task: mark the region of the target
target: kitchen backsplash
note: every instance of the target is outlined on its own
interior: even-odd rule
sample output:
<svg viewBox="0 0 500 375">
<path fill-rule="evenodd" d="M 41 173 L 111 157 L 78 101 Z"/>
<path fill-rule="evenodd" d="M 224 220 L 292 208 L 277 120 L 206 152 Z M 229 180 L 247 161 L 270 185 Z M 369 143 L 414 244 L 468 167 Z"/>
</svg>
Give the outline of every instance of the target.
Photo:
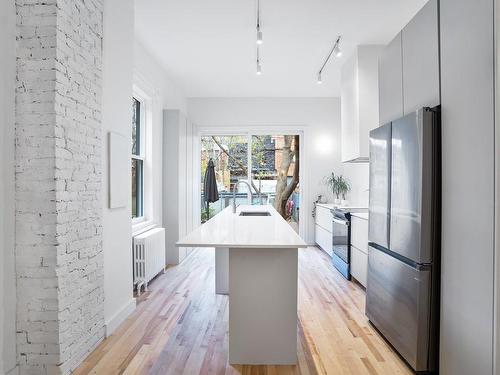
<svg viewBox="0 0 500 375">
<path fill-rule="evenodd" d="M 351 190 L 347 198 L 350 205 L 353 205 L 363 207 L 368 207 L 369 195 L 369 163 L 343 163 L 343 172 L 344 176 L 348 179 L 351 185 Z"/>
</svg>

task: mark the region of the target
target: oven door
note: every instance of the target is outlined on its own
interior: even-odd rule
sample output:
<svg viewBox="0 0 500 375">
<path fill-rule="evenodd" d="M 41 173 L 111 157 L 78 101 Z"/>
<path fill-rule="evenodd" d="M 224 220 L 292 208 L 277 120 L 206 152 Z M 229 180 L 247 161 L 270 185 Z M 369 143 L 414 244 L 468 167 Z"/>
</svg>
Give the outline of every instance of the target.
<svg viewBox="0 0 500 375">
<path fill-rule="evenodd" d="M 348 279 L 350 279 L 350 229 L 349 220 L 343 220 L 335 217 L 333 218 L 332 235 L 332 245 L 333 253 L 332 257 L 333 265 L 340 271 L 342 275 Z"/>
</svg>

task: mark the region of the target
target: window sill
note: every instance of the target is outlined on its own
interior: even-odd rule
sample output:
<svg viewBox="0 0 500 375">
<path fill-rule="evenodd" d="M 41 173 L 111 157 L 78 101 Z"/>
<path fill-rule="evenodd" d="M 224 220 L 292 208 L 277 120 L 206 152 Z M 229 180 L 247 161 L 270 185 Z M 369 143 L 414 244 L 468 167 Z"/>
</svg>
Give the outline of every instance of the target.
<svg viewBox="0 0 500 375">
<path fill-rule="evenodd" d="M 136 236 L 147 231 L 155 228 L 159 226 L 156 222 L 149 220 L 149 221 L 144 219 L 144 220 L 136 222 L 132 224 L 132 237 Z"/>
</svg>

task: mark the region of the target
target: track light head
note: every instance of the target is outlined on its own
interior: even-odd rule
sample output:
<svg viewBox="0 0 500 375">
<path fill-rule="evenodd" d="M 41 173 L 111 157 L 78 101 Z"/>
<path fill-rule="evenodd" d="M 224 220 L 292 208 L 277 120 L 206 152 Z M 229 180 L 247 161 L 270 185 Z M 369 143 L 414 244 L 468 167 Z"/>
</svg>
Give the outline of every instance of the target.
<svg viewBox="0 0 500 375">
<path fill-rule="evenodd" d="M 338 58 L 342 56 L 342 52 L 340 48 L 338 42 L 334 49 L 334 53 L 335 57 L 337 57 Z"/>
<path fill-rule="evenodd" d="M 262 73 L 262 69 L 260 63 L 257 63 L 256 75 L 257 74 L 259 77 Z"/>
<path fill-rule="evenodd" d="M 262 45 L 263 43 L 263 35 L 262 30 L 261 32 L 259 27 L 257 30 L 257 38 L 256 42 L 258 45 Z"/>
<path fill-rule="evenodd" d="M 321 72 L 319 72 L 317 78 L 317 84 L 322 84 L 322 79 Z"/>
</svg>

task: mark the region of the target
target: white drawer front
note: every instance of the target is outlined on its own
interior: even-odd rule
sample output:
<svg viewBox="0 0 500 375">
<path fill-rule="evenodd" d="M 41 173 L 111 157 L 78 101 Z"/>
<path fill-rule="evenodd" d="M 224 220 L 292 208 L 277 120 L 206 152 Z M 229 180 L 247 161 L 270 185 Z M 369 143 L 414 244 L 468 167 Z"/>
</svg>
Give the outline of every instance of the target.
<svg viewBox="0 0 500 375">
<path fill-rule="evenodd" d="M 332 234 L 324 229 L 318 225 L 315 225 L 315 242 L 327 253 L 331 256 L 332 256 Z"/>
<path fill-rule="evenodd" d="M 363 219 L 352 216 L 351 219 L 351 244 L 366 254 L 368 253 L 368 221 Z"/>
<path fill-rule="evenodd" d="M 321 226 L 322 228 L 328 230 L 326 231 L 332 232 L 332 220 L 333 216 L 330 210 L 330 209 L 325 208 L 320 206 L 317 206 L 316 211 L 316 224 Z"/>
<path fill-rule="evenodd" d="M 368 256 L 364 253 L 355 247 L 351 246 L 351 275 L 361 284 L 366 287 L 367 274 Z"/>
</svg>

